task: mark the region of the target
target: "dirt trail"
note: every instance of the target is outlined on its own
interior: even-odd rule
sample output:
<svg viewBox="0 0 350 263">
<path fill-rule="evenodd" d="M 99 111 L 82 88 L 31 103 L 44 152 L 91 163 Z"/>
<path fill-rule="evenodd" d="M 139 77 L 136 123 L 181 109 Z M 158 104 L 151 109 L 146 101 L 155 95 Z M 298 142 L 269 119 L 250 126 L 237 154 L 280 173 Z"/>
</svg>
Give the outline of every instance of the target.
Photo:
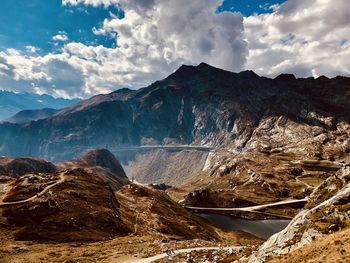
<svg viewBox="0 0 350 263">
<path fill-rule="evenodd" d="M 26 203 L 32 201 L 37 198 L 45 194 L 51 189 L 59 184 L 63 183 L 65 180 L 65 176 L 62 172 L 60 175 L 60 179 L 54 183 L 46 187 L 39 193 L 31 197 L 24 200 L 12 202 L 1 202 L 0 204 L 0 208 L 3 207 L 20 204 Z"/>
<path fill-rule="evenodd" d="M 213 250 L 229 251 L 230 250 L 237 251 L 242 249 L 245 247 L 239 246 L 232 246 L 230 247 L 201 247 L 182 249 L 174 250 L 172 254 L 172 256 L 173 256 L 185 253 L 189 253 L 194 251 Z M 126 263 L 149 263 L 168 257 L 168 254 L 166 253 L 162 253 L 151 257 L 139 259 L 134 259 L 123 261 Z"/>
</svg>

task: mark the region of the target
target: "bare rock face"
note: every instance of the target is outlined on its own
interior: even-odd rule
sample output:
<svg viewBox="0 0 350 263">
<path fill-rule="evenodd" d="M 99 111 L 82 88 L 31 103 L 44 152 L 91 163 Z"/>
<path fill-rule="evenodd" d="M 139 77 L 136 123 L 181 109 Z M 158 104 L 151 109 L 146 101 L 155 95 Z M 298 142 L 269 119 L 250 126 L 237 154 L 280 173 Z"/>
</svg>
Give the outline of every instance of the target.
<svg viewBox="0 0 350 263">
<path fill-rule="evenodd" d="M 34 123 L 16 124 L 5 123 L 0 125 L 0 153 L 9 156 L 28 155 L 42 157 L 55 161 L 76 158 L 88 149 L 106 147 L 112 149 L 124 145 L 138 145 L 149 142 L 160 144 L 203 144 L 229 147 L 237 151 L 268 147 L 272 149 L 291 145 L 296 149 L 303 145 L 322 158 L 337 158 L 342 156 L 345 151 L 349 151 L 348 143 L 349 137 L 348 131 L 350 100 L 348 91 L 350 84 L 349 78 L 338 77 L 333 79 L 297 79 L 291 76 L 284 76 L 274 79 L 262 78 L 250 71 L 245 71 L 238 74 L 218 69 L 203 63 L 196 67 L 184 65 L 167 78 L 140 90 L 120 90 L 110 94 L 97 96 L 61 111 L 54 116 Z M 341 138 L 342 142 L 336 142 L 336 138 Z"/>
<path fill-rule="evenodd" d="M 154 150 L 150 151 L 137 153 L 135 157 L 129 161 L 125 163 L 124 167 L 129 177 L 134 179 L 141 183 L 153 183 L 160 184 L 162 183 L 173 186 L 180 186 L 202 171 L 208 152 L 202 151 L 193 151 L 185 150 L 178 152 L 173 152 L 161 150 Z"/>
<path fill-rule="evenodd" d="M 313 193 L 309 196 L 309 201 L 304 210 L 299 213 L 284 230 L 274 235 L 263 244 L 256 253 L 249 258 L 249 263 L 254 263 L 265 262 L 274 257 L 288 253 L 325 236 L 331 233 L 339 231 L 350 226 L 350 215 L 349 211 L 350 203 L 350 183 L 348 171 L 346 168 L 338 172 L 337 176 L 331 177 L 315 189 Z"/>
</svg>

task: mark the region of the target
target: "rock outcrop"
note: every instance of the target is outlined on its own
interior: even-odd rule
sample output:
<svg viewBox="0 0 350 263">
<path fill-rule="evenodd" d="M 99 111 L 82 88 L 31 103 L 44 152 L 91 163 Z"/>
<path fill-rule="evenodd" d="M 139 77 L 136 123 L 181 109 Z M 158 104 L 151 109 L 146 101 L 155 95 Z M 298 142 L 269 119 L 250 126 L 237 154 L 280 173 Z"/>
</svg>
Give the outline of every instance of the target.
<svg viewBox="0 0 350 263">
<path fill-rule="evenodd" d="M 249 258 L 249 263 L 254 263 L 265 262 L 270 259 L 277 256 L 289 253 L 329 234 L 346 228 L 350 226 L 350 172 L 348 168 L 344 168 L 335 176 L 328 178 L 325 182 L 318 186 L 310 196 L 309 201 L 305 209 L 300 212 L 290 223 L 284 230 L 274 235 L 263 244 L 258 251 Z"/>
<path fill-rule="evenodd" d="M 98 150 L 94 150 L 90 151 L 83 156 L 80 160 L 87 163 L 87 165 L 92 166 L 98 166 L 106 169 L 113 173 L 118 174 L 118 176 L 122 177 L 126 177 L 125 171 L 124 170 L 120 163 L 111 152 L 106 149 L 96 149 Z"/>
</svg>

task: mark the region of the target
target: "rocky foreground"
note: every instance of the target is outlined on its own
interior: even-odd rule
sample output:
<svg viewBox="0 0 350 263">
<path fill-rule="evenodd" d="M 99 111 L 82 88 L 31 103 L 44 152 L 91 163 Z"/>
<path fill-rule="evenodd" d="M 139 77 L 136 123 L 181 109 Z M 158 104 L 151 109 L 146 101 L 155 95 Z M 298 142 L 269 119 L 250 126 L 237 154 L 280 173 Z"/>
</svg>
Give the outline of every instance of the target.
<svg viewBox="0 0 350 263">
<path fill-rule="evenodd" d="M 309 244 L 308 250 L 315 243 L 315 251 L 323 240 L 327 240 L 330 234 L 338 233 L 335 242 L 335 246 L 333 246 L 336 250 L 341 251 L 339 260 L 345 262 L 348 260 L 349 247 L 341 247 L 349 238 L 347 229 L 350 227 L 350 168 L 346 167 L 333 176 L 329 178 L 316 188 L 309 197 L 309 201 L 305 208 L 296 215 L 288 226 L 282 231 L 274 235 L 268 240 L 249 258 L 249 262 L 257 263 L 260 262 L 265 262 L 275 257 L 292 253 L 298 250 L 302 250 Z M 325 261 L 323 262 L 330 262 L 333 260 L 324 251 L 320 253 Z M 298 262 L 296 257 L 293 261 Z M 279 260 L 283 261 L 283 257 Z"/>
</svg>

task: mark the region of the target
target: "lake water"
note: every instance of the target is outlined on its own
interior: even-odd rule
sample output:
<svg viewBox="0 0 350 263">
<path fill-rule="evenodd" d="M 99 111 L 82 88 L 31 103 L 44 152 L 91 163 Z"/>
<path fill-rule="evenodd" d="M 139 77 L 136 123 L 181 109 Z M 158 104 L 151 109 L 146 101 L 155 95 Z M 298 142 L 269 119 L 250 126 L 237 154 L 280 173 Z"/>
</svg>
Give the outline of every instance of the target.
<svg viewBox="0 0 350 263">
<path fill-rule="evenodd" d="M 198 214 L 203 218 L 204 218 L 210 222 L 225 229 L 243 231 L 254 235 L 258 237 L 263 239 L 267 239 L 274 234 L 282 230 L 289 224 L 290 220 L 277 219 L 267 220 L 248 220 L 239 218 L 235 218 L 223 215 L 215 214 Z"/>
</svg>

